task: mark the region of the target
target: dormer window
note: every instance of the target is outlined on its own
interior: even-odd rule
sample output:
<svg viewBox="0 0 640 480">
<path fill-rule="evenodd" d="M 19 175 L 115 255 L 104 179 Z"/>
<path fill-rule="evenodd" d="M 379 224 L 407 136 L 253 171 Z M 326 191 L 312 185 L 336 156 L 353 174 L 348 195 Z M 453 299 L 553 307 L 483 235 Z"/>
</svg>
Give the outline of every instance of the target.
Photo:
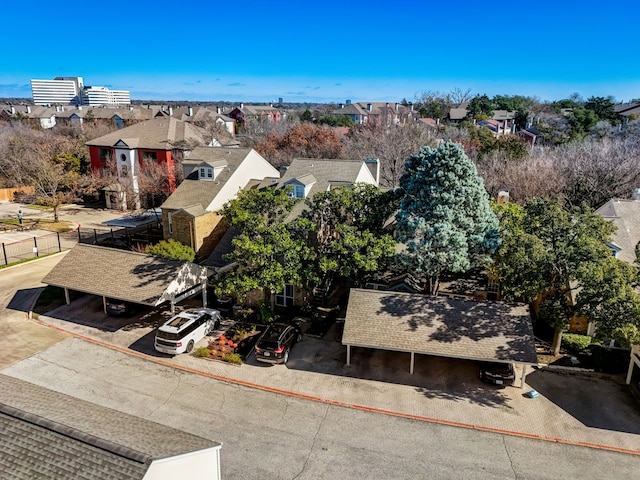
<svg viewBox="0 0 640 480">
<path fill-rule="evenodd" d="M 293 185 L 292 193 L 291 194 L 292 198 L 305 198 L 305 189 L 304 185 L 300 185 L 296 184 L 297 185 Z"/>
<path fill-rule="evenodd" d="M 201 167 L 199 170 L 199 178 L 202 180 L 213 180 L 214 176 L 214 173 L 213 168 L 209 167 Z"/>
</svg>

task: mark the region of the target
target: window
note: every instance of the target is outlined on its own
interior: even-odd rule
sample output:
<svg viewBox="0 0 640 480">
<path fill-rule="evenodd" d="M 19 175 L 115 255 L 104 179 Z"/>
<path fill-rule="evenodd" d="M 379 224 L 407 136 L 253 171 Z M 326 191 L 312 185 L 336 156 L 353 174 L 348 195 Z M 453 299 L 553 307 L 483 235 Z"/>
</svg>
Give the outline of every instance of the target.
<svg viewBox="0 0 640 480">
<path fill-rule="evenodd" d="M 112 154 L 111 150 L 102 148 L 100 149 L 99 150 L 99 161 L 102 163 L 107 163 L 110 159 L 112 155 Z"/>
<path fill-rule="evenodd" d="M 304 185 L 293 185 L 292 192 L 291 190 L 290 196 L 293 198 L 305 198 L 305 189 Z"/>
<path fill-rule="evenodd" d="M 123 162 L 127 160 L 127 158 L 125 154 L 121 154 L 120 157 L 121 161 L 123 161 Z"/>
<path fill-rule="evenodd" d="M 157 159 L 157 153 L 152 151 L 143 151 L 142 154 L 142 159 L 148 161 L 156 161 Z"/>
<path fill-rule="evenodd" d="M 290 307 L 293 306 L 293 301 L 294 289 L 292 284 L 285 284 L 284 289 L 280 292 L 276 294 L 275 299 L 275 304 L 278 306 Z"/>
<path fill-rule="evenodd" d="M 202 167 L 199 169 L 199 173 L 200 179 L 213 180 L 213 168 L 207 167 Z"/>
</svg>

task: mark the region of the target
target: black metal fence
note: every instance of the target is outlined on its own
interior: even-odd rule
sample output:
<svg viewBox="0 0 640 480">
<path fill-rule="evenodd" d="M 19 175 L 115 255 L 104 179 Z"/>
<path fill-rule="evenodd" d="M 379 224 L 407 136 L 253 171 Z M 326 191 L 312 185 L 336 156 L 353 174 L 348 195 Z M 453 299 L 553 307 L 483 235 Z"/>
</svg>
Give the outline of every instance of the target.
<svg viewBox="0 0 640 480">
<path fill-rule="evenodd" d="M 127 227 L 109 230 L 80 228 L 72 232 L 58 233 L 42 236 L 38 236 L 11 243 L 1 243 L 2 248 L 0 260 L 4 265 L 63 251 L 71 248 L 78 243 L 91 244 L 123 249 L 142 248 L 162 240 L 162 233 L 161 224 L 149 224 L 133 228 Z"/>
</svg>

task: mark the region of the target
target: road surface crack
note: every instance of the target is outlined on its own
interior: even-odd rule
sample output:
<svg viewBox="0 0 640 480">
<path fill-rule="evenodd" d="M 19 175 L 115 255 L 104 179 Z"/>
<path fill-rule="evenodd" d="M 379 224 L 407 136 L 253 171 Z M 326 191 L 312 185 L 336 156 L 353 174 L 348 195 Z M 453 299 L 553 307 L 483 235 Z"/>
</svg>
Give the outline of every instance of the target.
<svg viewBox="0 0 640 480">
<path fill-rule="evenodd" d="M 331 405 L 327 405 L 325 409 L 324 415 L 319 423 L 316 433 L 314 435 L 311 447 L 304 462 L 302 467 L 298 473 L 291 479 L 293 480 L 297 479 L 305 470 L 308 463 L 310 459 L 311 455 L 315 449 L 316 441 L 321 429 L 323 424 L 327 417 L 330 406 Z"/>
<path fill-rule="evenodd" d="M 511 468 L 514 474 L 514 479 L 517 480 L 518 476 L 516 471 L 514 467 L 513 461 L 506 443 L 506 436 L 502 434 L 503 444 L 506 454 L 509 460 Z"/>
<path fill-rule="evenodd" d="M 169 401 L 178 390 L 180 388 L 182 376 L 181 372 L 173 369 L 172 373 L 177 379 L 177 383 L 174 389 L 167 396 L 162 404 L 161 404 L 147 415 L 145 418 L 151 418 L 157 412 L 170 402 Z"/>
</svg>

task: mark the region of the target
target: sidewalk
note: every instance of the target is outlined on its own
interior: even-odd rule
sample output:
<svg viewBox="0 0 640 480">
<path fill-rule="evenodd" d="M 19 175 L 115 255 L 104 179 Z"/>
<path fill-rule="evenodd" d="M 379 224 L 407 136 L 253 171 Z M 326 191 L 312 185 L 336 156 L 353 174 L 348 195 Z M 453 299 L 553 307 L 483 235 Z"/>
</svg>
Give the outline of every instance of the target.
<svg viewBox="0 0 640 480">
<path fill-rule="evenodd" d="M 423 356 L 416 359 L 416 374 L 407 373 L 408 357 L 400 353 L 368 351 L 356 356 L 353 366 L 345 367 L 346 351 L 341 344 L 332 340 L 306 338 L 294 348 L 288 366 L 272 366 L 260 364 L 251 355 L 243 366 L 237 366 L 187 355 L 169 357 L 153 352 L 153 328 L 147 327 L 113 331 L 104 331 L 84 325 L 41 315 L 39 322 L 108 348 L 200 375 L 245 386 L 337 405 L 426 421 L 570 444 L 588 446 L 640 455 L 640 413 L 635 402 L 624 386 L 614 380 L 571 376 L 539 370 L 529 374 L 525 390 L 514 387 L 499 389 L 481 383 L 474 375 L 457 378 L 455 370 L 468 368 L 469 362 L 453 363 L 449 360 Z M 541 395 L 534 399 L 525 398 L 523 393 L 534 387 Z"/>
</svg>

